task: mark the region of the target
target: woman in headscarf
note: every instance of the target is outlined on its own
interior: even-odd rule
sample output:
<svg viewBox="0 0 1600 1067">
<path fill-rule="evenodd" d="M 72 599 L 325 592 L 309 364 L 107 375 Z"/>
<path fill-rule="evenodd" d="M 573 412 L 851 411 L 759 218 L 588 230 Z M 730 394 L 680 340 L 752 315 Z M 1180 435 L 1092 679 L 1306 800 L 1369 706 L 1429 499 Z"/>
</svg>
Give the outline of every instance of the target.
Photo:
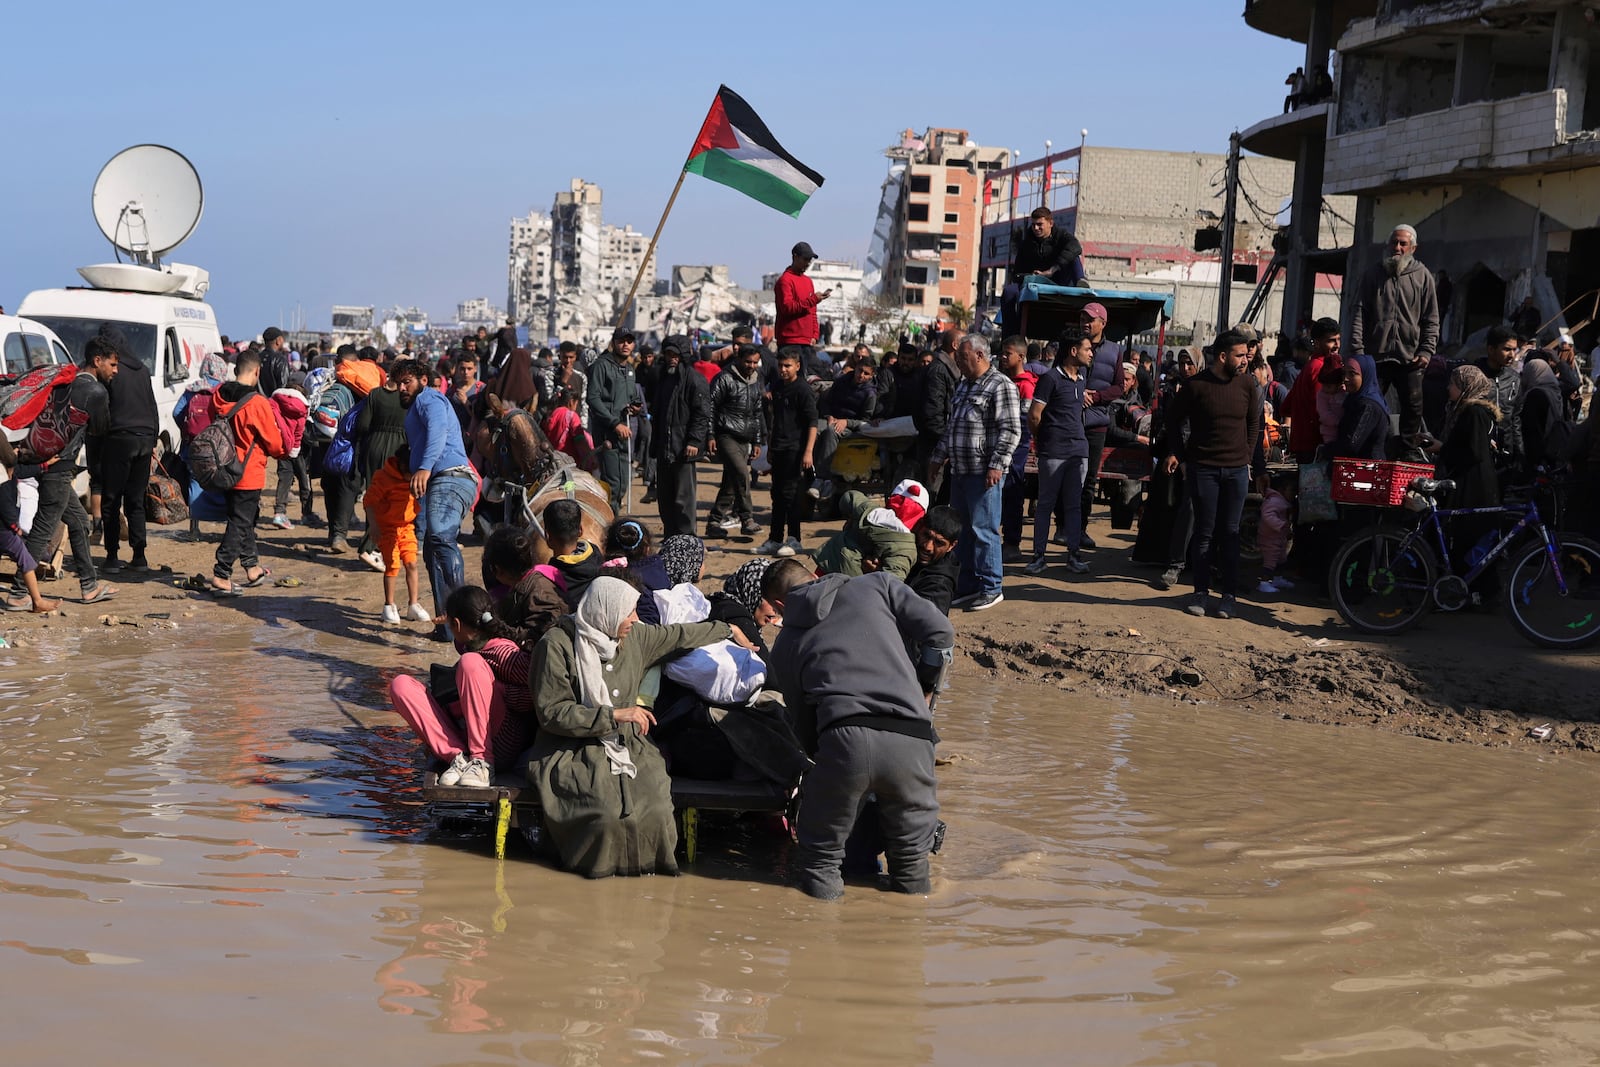
<svg viewBox="0 0 1600 1067">
<path fill-rule="evenodd" d="M 699 537 L 688 534 L 677 534 L 664 539 L 659 553 L 671 585 L 698 583 L 702 573 L 705 555 L 705 544 Z"/>
<path fill-rule="evenodd" d="M 1384 400 L 1377 376 L 1375 362 L 1369 354 L 1355 354 L 1345 360 L 1342 367 L 1343 385 L 1346 396 L 1338 424 L 1337 435 L 1328 453 L 1331 457 L 1370 460 L 1384 460 L 1388 458 L 1388 440 L 1391 429 L 1390 413 Z"/>
<path fill-rule="evenodd" d="M 670 588 L 674 584 L 668 574 L 663 560 L 656 550 L 650 530 L 641 520 L 628 516 L 619 516 L 608 526 L 604 541 L 605 569 L 615 574 L 617 570 L 624 571 L 630 580 L 647 594 Z M 658 610 L 653 597 L 645 594 L 640 600 L 638 610 L 641 621 L 652 625 L 659 622 Z"/>
<path fill-rule="evenodd" d="M 638 623 L 639 591 L 617 577 L 601 576 L 593 580 L 574 614 L 562 618 L 534 647 L 531 675 L 540 731 L 529 760 L 527 777 L 537 790 L 547 837 L 565 869 L 593 878 L 653 873 L 677 874 L 674 853 L 677 841 L 669 778 L 660 754 L 645 736 L 655 721 L 652 713 L 636 704 L 640 683 L 647 669 L 670 655 L 730 638 L 730 627 L 720 622 L 659 626 Z"/>
<path fill-rule="evenodd" d="M 1452 371 L 1448 384 L 1449 404 L 1439 440 L 1428 448 L 1437 454 L 1436 477 L 1455 481 L 1456 487 L 1445 503 L 1454 508 L 1491 507 L 1502 502 L 1491 433 L 1503 415 L 1492 399 L 1493 384 L 1478 366 L 1465 364 Z M 1458 573 L 1467 569 L 1473 546 L 1493 536 L 1498 528 L 1497 516 L 1463 516 L 1449 525 L 1451 564 Z M 1485 598 L 1493 592 L 1495 571 L 1491 568 L 1475 583 L 1476 591 Z"/>
<path fill-rule="evenodd" d="M 1440 437 L 1429 449 L 1437 455 L 1439 477 L 1455 481 L 1456 488 L 1450 499 L 1451 507 L 1480 507 L 1497 505 L 1501 500 L 1490 431 L 1503 415 L 1490 398 L 1493 385 L 1480 369 L 1470 363 L 1456 368 L 1451 374 L 1448 386 L 1449 404 Z"/>
<path fill-rule="evenodd" d="M 711 608 L 709 620 L 725 622 L 738 629 L 756 648 L 757 653 L 765 660 L 768 652 L 761 635 L 761 626 L 773 613 L 768 609 L 764 612 L 762 606 L 761 584 L 766 572 L 775 561 L 774 557 L 755 557 L 741 566 L 724 581 L 723 590 L 712 594 L 709 598 Z"/>
<path fill-rule="evenodd" d="M 1551 455 L 1551 446 L 1558 426 L 1566 420 L 1566 406 L 1555 371 L 1546 360 L 1529 355 L 1526 359 L 1520 377 L 1521 391 L 1518 399 L 1524 463 L 1530 475 L 1538 465 L 1564 462 L 1561 457 Z"/>
<path fill-rule="evenodd" d="M 503 370 L 487 385 L 485 393 L 499 397 L 504 402 L 532 412 L 538 394 L 533 375 L 533 361 L 531 353 L 525 348 L 515 348 Z"/>
</svg>

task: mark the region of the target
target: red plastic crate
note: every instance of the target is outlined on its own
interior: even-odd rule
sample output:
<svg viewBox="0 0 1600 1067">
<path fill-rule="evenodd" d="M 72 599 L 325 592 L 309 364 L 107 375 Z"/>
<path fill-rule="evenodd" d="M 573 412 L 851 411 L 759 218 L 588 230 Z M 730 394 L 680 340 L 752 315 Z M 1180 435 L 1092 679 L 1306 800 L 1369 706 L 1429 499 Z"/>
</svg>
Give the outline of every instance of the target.
<svg viewBox="0 0 1600 1067">
<path fill-rule="evenodd" d="M 1420 477 L 1433 477 L 1434 469 L 1433 465 L 1387 461 L 1374 461 L 1335 459 L 1332 464 L 1332 499 L 1338 503 L 1355 505 L 1395 507 L 1402 504 L 1407 490 L 1413 480 Z"/>
</svg>

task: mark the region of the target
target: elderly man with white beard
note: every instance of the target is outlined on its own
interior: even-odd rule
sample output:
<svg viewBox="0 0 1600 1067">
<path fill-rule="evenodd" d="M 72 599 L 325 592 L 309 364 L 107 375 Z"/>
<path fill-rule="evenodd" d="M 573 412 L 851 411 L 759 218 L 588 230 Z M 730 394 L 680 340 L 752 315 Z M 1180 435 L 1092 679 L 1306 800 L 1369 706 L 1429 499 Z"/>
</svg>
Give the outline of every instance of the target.
<svg viewBox="0 0 1600 1067">
<path fill-rule="evenodd" d="M 1363 280 L 1350 329 L 1350 351 L 1373 356 L 1382 389 L 1395 388 L 1400 401 L 1400 432 L 1407 440 L 1408 452 L 1417 449 L 1416 435 L 1423 430 L 1423 373 L 1436 350 L 1440 328 L 1440 315 L 1434 275 L 1416 258 L 1417 234 L 1413 227 L 1402 224 L 1395 227 L 1388 238 L 1386 258 L 1369 269 Z"/>
</svg>

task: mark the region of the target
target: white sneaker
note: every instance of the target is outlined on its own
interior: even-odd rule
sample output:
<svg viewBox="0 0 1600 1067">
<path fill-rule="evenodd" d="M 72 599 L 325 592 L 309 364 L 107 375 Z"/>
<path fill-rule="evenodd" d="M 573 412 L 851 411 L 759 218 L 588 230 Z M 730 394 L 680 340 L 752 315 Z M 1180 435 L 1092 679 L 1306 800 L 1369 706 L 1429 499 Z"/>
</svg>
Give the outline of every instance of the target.
<svg viewBox="0 0 1600 1067">
<path fill-rule="evenodd" d="M 394 604 L 385 604 L 382 611 L 382 621 L 387 623 L 399 624 L 402 620 L 397 608 Z"/>
<path fill-rule="evenodd" d="M 408 608 L 406 617 L 413 621 L 422 622 L 429 622 L 433 621 L 433 617 L 432 612 L 419 603 L 413 602 Z"/>
<path fill-rule="evenodd" d="M 1261 580 L 1256 587 L 1259 594 L 1270 595 L 1276 594 L 1279 590 L 1275 585 L 1272 580 Z"/>
<path fill-rule="evenodd" d="M 454 757 L 449 767 L 440 773 L 438 780 L 439 786 L 452 787 L 460 784 L 464 773 L 468 768 L 470 762 L 464 752 L 458 752 Z"/>
<path fill-rule="evenodd" d="M 760 545 L 755 552 L 760 555 L 777 555 L 781 554 L 780 550 L 785 547 L 782 543 L 772 540 L 767 540 Z"/>
<path fill-rule="evenodd" d="M 374 549 L 360 555 L 361 560 L 374 570 L 381 573 L 386 569 L 384 561 L 380 552 Z"/>
<path fill-rule="evenodd" d="M 493 782 L 490 767 L 484 759 L 472 759 L 466 763 L 460 774 L 459 786 L 469 788 L 489 788 Z"/>
<path fill-rule="evenodd" d="M 279 513 L 273 516 L 269 523 L 274 527 L 285 530 L 290 530 L 294 528 L 294 525 L 287 515 Z"/>
<path fill-rule="evenodd" d="M 1271 580 L 1276 591 L 1286 591 L 1294 588 L 1294 582 L 1285 576 L 1280 575 Z"/>
<path fill-rule="evenodd" d="M 778 550 L 778 555 L 787 557 L 791 557 L 803 551 L 803 547 L 800 541 L 794 538 L 790 538 L 784 542 L 783 546 Z"/>
<path fill-rule="evenodd" d="M 735 530 L 740 528 L 742 522 L 737 518 L 729 518 L 721 520 L 716 524 L 722 529 L 727 530 Z"/>
</svg>

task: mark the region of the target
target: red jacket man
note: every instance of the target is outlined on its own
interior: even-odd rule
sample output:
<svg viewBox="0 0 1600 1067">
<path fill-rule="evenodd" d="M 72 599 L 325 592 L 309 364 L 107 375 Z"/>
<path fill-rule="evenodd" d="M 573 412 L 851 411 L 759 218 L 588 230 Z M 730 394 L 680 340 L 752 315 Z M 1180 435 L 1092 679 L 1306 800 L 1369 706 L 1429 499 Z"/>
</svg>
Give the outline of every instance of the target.
<svg viewBox="0 0 1600 1067">
<path fill-rule="evenodd" d="M 800 242 L 793 247 L 791 264 L 779 277 L 775 285 L 776 322 L 775 339 L 780 348 L 791 345 L 813 346 L 819 335 L 819 324 L 815 309 L 821 301 L 830 297 L 832 289 L 815 294 L 813 282 L 804 275 L 812 262 L 818 257 L 808 243 Z"/>
</svg>

